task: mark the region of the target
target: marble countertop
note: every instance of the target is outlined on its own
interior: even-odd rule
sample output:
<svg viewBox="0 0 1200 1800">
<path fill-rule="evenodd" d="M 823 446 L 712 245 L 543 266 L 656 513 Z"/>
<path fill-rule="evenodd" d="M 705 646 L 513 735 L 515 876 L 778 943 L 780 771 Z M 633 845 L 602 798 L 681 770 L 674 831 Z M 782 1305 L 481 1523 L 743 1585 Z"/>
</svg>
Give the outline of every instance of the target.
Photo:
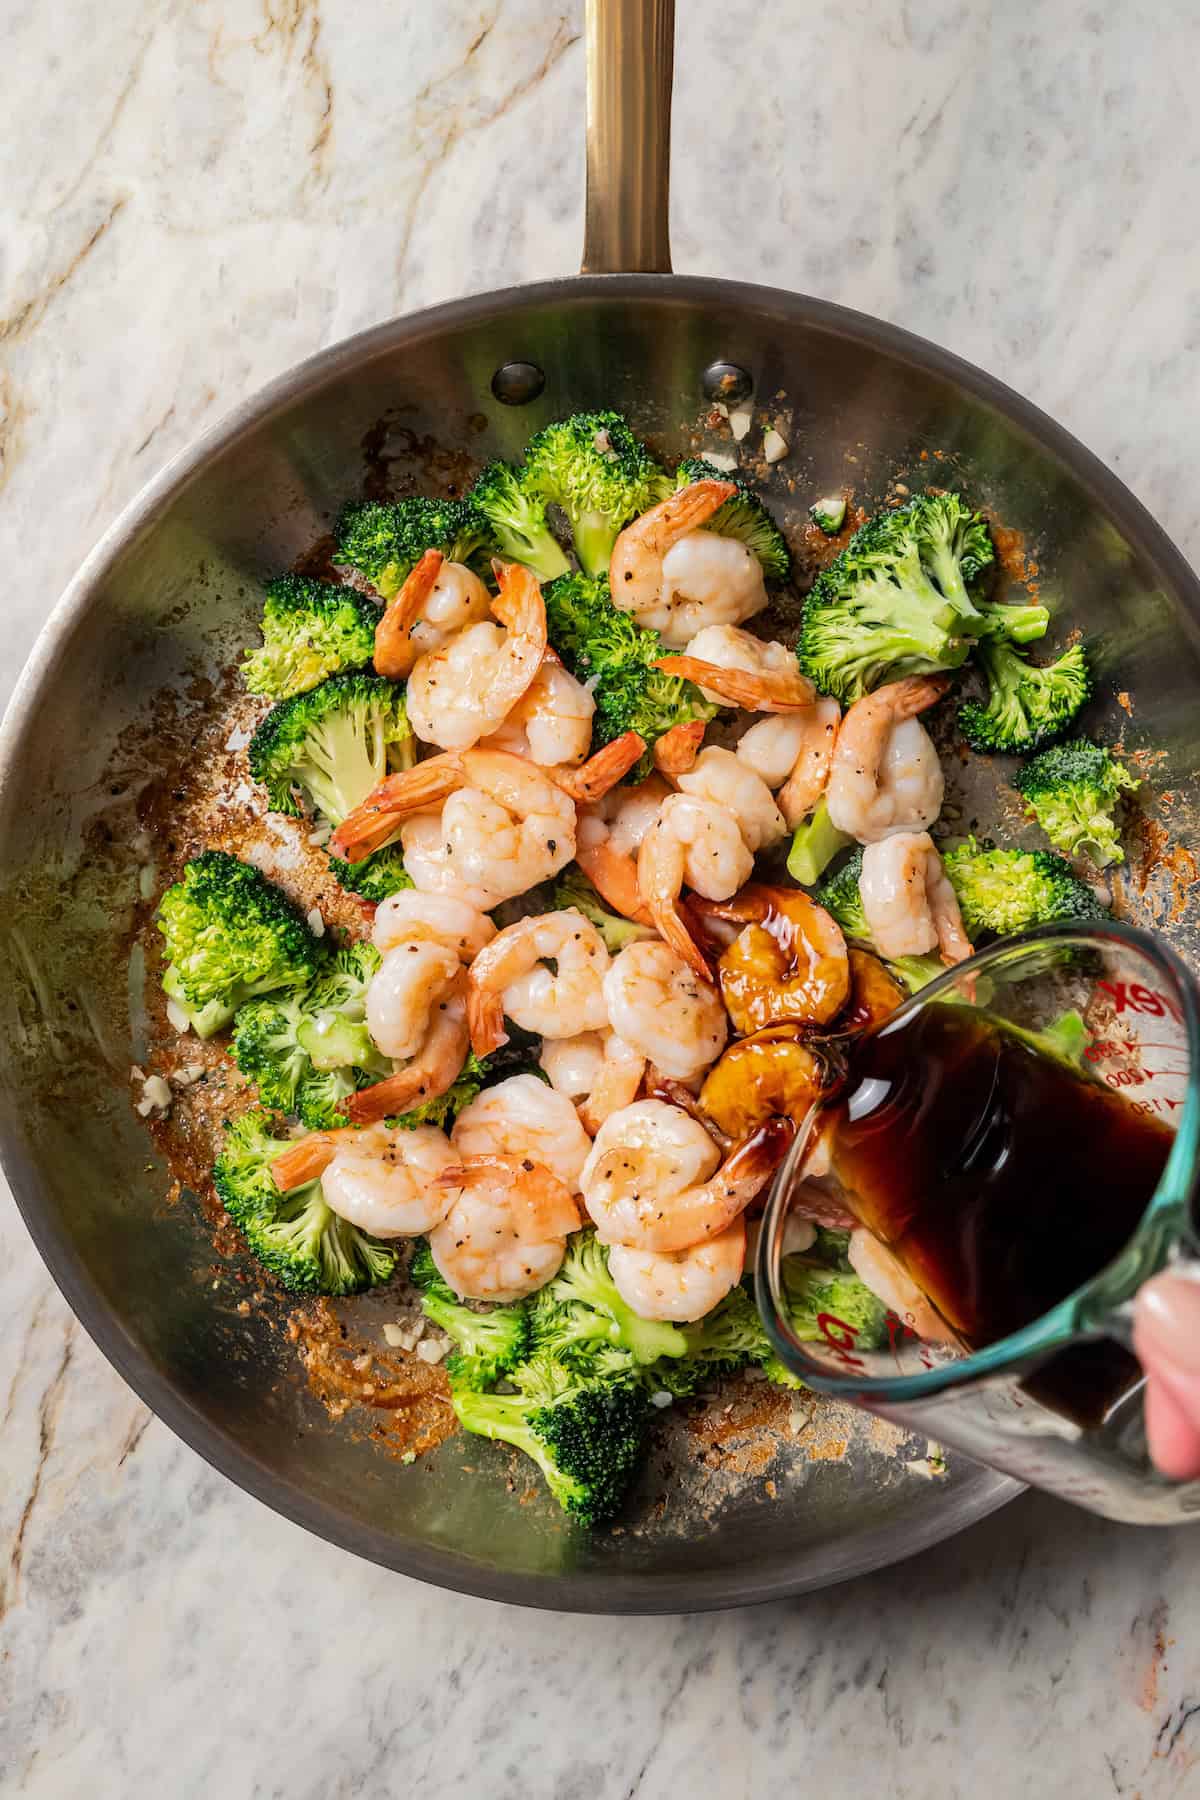
<svg viewBox="0 0 1200 1800">
<path fill-rule="evenodd" d="M 630 1621 L 535 1615 L 430 1590 L 362 1564 L 274 1516 L 212 1471 L 140 1406 L 75 1324 L 6 1203 L 0 1211 L 0 1533 L 0 1788 L 13 1795 L 366 1797 L 465 1790 L 571 1797 L 759 1794 L 786 1780 L 835 1796 L 870 1786 L 901 1797 L 1126 1795 L 1159 1800 L 1200 1790 L 1200 1536 L 1120 1529 L 1030 1496 L 934 1553 L 826 1595 L 718 1616 Z M 302 356 L 370 323 L 444 297 L 573 270 L 582 238 L 582 0 L 448 0 L 436 7 L 328 0 L 210 0 L 193 6 L 75 0 L 66 8 L 9 7 L 0 16 L 6 99 L 0 185 L 0 558 L 7 569 L 0 700 L 7 696 L 44 614 L 91 543 L 148 476 L 219 413 Z M 1037 10 L 957 0 L 881 9 L 873 0 L 692 1 L 679 9 L 673 219 L 676 267 L 800 288 L 886 316 L 976 361 L 1039 401 L 1120 472 L 1194 561 L 1200 558 L 1200 374 L 1199 154 L 1189 125 L 1200 30 L 1188 0 L 1164 0 L 1152 22 L 1116 0 L 1058 0 Z"/>
</svg>

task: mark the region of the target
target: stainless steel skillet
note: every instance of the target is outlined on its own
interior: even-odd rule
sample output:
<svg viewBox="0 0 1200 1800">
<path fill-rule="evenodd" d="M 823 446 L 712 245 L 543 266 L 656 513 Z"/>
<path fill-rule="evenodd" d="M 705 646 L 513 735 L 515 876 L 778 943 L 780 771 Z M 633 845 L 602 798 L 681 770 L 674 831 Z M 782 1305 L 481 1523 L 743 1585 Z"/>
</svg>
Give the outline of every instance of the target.
<svg viewBox="0 0 1200 1800">
<path fill-rule="evenodd" d="M 168 468 L 112 528 L 71 585 L 40 638 L 0 735 L 0 1150 L 31 1234 L 80 1319 L 133 1388 L 196 1450 L 275 1509 L 363 1556 L 440 1584 L 530 1605 L 597 1611 L 675 1611 L 754 1601 L 822 1585 L 909 1554 L 982 1516 L 1014 1493 L 1013 1483 L 963 1463 L 932 1483 L 850 1426 L 844 1457 L 811 1457 L 812 1432 L 786 1435 L 769 1470 L 735 1447 L 701 1459 L 684 1422 L 672 1426 L 622 1534 L 578 1538 L 551 1509 L 517 1504 L 486 1449 L 454 1440 L 413 1468 L 397 1468 L 346 1422 L 334 1428 L 310 1397 L 265 1313 L 244 1318 L 190 1206 L 158 1218 L 165 1179 L 129 1106 L 128 1065 L 137 1058 L 139 974 L 127 936 L 139 874 L 129 848 L 136 790 L 157 778 L 144 734 L 157 709 L 205 705 L 204 681 L 246 637 L 258 581 L 305 551 L 370 468 L 403 485 L 454 477 L 490 453 L 513 453 L 544 420 L 584 406 L 618 406 L 668 454 L 681 452 L 704 408 L 705 372 L 718 362 L 745 370 L 761 403 L 784 395 L 794 453 L 768 477 L 770 503 L 799 532 L 809 499 L 849 482 L 868 507 L 896 480 L 919 486 L 931 461 L 1022 536 L 1062 625 L 1082 625 L 1097 645 L 1102 687 L 1095 728 L 1160 757 L 1153 784 L 1177 796 L 1165 823 L 1184 845 L 1197 838 L 1188 784 L 1200 761 L 1200 596 L 1194 576 L 1138 502 L 1092 456 L 1034 408 L 974 369 L 888 325 L 791 293 L 670 275 L 665 219 L 672 8 L 668 0 L 596 0 L 589 12 L 588 225 L 583 277 L 465 300 L 378 328 L 307 362 L 237 411 Z M 1162 862 L 1130 907 L 1194 954 L 1194 927 L 1170 914 L 1171 867 Z M 541 372 L 540 392 L 520 406 L 494 398 L 493 376 L 517 362 Z M 995 783 L 985 769 L 957 801 L 984 829 L 996 811 Z M 1135 696 L 1132 720 L 1116 703 L 1122 691 Z"/>
</svg>

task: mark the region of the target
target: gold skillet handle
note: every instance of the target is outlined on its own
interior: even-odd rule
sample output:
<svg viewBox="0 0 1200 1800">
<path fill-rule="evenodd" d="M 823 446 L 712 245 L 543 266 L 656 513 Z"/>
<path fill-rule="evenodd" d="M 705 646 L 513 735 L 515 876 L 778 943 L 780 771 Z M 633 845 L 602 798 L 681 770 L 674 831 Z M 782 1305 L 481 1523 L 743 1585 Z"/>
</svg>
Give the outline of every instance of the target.
<svg viewBox="0 0 1200 1800">
<path fill-rule="evenodd" d="M 584 273 L 671 272 L 668 205 L 675 0 L 586 0 L 587 104 L 587 171 L 585 239 L 582 267 Z"/>
</svg>

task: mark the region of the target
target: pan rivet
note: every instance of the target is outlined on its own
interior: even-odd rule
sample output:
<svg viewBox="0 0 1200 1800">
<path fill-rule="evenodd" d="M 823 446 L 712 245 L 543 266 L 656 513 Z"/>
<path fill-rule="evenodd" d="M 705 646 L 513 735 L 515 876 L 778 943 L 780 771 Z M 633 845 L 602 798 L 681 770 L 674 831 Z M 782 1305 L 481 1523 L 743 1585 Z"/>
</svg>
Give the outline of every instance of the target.
<svg viewBox="0 0 1200 1800">
<path fill-rule="evenodd" d="M 735 403 L 748 399 L 753 391 L 753 380 L 748 371 L 734 363 L 719 360 L 712 363 L 703 371 L 702 388 L 705 397 L 711 402 Z"/>
<path fill-rule="evenodd" d="M 491 380 L 491 389 L 495 398 L 503 404 L 513 406 L 525 405 L 534 400 L 541 394 L 545 386 L 545 373 L 535 364 L 523 361 L 514 361 L 503 365 L 496 370 Z"/>
</svg>

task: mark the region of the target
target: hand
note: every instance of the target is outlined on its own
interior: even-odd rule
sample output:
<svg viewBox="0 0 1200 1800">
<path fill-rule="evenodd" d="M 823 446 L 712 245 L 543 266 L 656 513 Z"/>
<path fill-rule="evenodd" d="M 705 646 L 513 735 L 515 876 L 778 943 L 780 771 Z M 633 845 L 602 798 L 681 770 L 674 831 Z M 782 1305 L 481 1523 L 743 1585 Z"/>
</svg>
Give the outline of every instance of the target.
<svg viewBox="0 0 1200 1800">
<path fill-rule="evenodd" d="M 1145 1413 L 1148 1446 L 1151 1458 L 1162 1473 L 1178 1481 L 1200 1477 L 1200 1281 L 1178 1273 L 1166 1272 L 1144 1284 L 1135 1301 L 1134 1348 L 1146 1372 Z"/>
</svg>

